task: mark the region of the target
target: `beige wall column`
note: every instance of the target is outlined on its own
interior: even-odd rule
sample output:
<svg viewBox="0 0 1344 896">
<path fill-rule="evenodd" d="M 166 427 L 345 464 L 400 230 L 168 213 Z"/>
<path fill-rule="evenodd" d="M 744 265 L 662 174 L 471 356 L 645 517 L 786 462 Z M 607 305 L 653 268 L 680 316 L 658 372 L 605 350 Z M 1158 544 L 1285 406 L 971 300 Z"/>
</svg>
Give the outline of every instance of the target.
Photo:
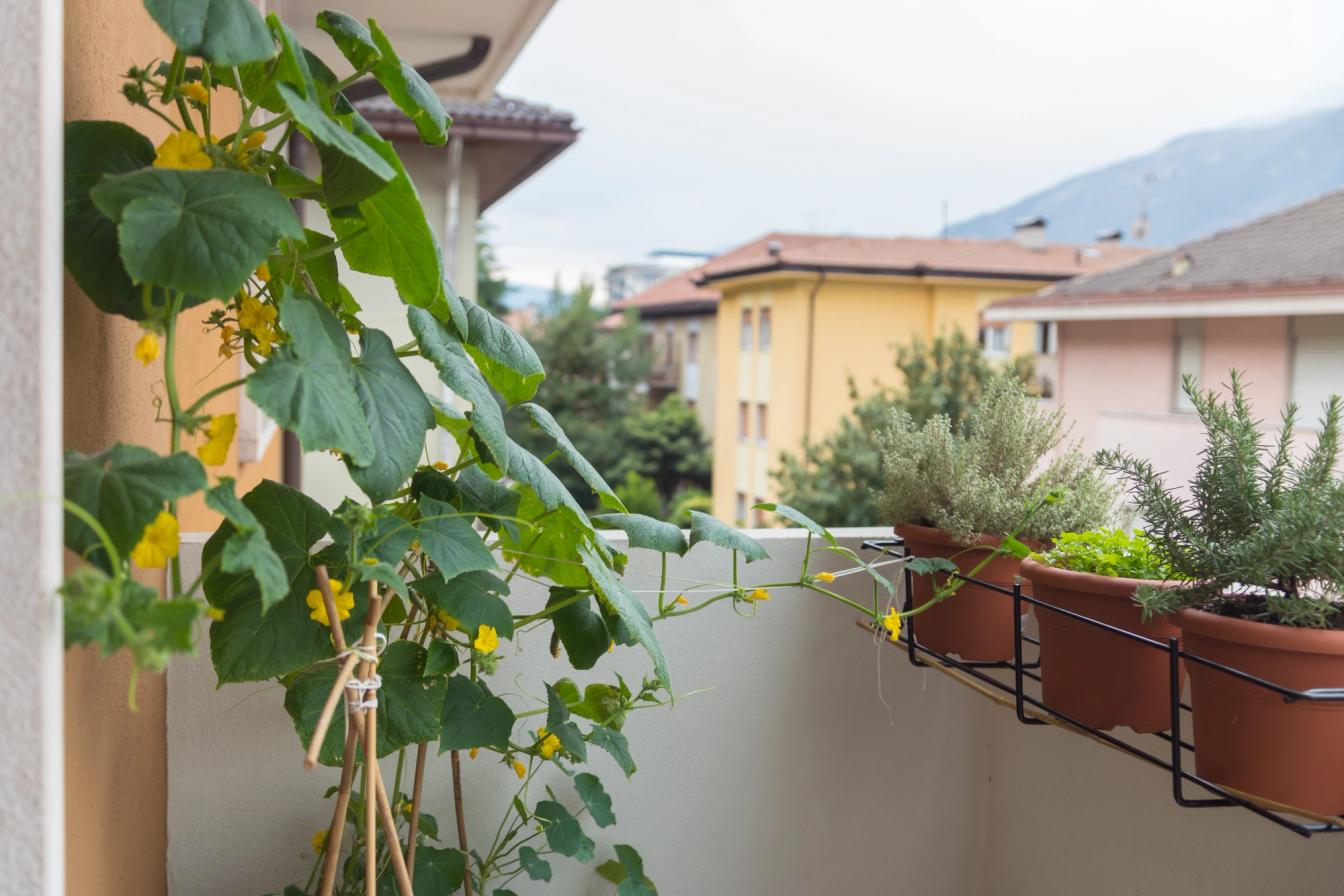
<svg viewBox="0 0 1344 896">
<path fill-rule="evenodd" d="M 23 125 L 11 129 L 0 174 L 0 192 L 6 213 L 0 216 L 0 401 L 5 423 L 0 439 L 0 544 L 0 575 L 11 587 L 0 632 L 0 653 L 10 677 L 5 725 L 0 726 L 0 831 L 4 831 L 4 848 L 0 850 L 0 879 L 6 892 L 56 896 L 64 892 L 62 765 L 62 639 L 59 606 L 54 590 L 61 577 L 62 512 L 54 497 L 61 493 L 61 167 L 61 3 L 56 0 L 6 0 L 1 4 L 0 55 L 7 63 L 0 75 L 0 118 Z"/>
</svg>

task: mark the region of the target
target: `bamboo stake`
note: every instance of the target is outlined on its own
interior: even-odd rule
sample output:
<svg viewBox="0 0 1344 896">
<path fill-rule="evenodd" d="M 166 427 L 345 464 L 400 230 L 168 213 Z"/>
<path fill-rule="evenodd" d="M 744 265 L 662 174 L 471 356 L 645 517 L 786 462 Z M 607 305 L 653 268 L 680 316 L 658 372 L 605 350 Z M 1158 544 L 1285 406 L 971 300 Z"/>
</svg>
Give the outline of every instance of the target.
<svg viewBox="0 0 1344 896">
<path fill-rule="evenodd" d="M 333 684 L 318 720 L 312 739 L 304 759 L 304 768 L 313 768 L 317 763 L 321 748 L 325 740 L 337 706 L 341 701 L 348 683 L 360 658 L 357 653 L 352 652 L 345 659 Z"/>
<path fill-rule="evenodd" d="M 360 658 L 357 653 L 351 652 L 344 661 L 325 703 L 304 759 L 304 768 L 311 768 L 315 766 L 337 706 Z M 330 586 L 330 582 L 326 567 L 322 565 L 315 570 L 317 581 L 324 603 L 334 646 L 339 654 L 347 649 L 345 640 Z"/>
<path fill-rule="evenodd" d="M 324 848 L 322 872 L 318 892 L 319 896 L 331 896 L 335 881 L 335 877 L 353 780 L 357 738 L 355 726 L 349 725 L 345 745 L 340 786 L 338 790 L 337 800 Z"/>
<path fill-rule="evenodd" d="M 353 778 L 353 767 L 359 742 L 369 743 L 365 737 L 365 712 L 347 712 L 347 731 L 341 787 L 338 792 L 338 807 L 333 819 L 333 828 L 329 830 L 319 896 L 329 896 L 334 888 L 336 868 Z M 375 761 L 372 765 L 374 802 L 381 817 L 385 834 L 388 839 L 394 873 L 401 896 L 412 896 L 412 884 L 402 856 L 394 818 L 376 757 L 376 726 L 373 738 Z M 323 565 L 317 568 L 317 579 L 328 613 L 328 620 L 333 642 L 339 652 L 346 650 L 346 642 L 330 589 L 329 578 Z M 377 622 L 381 615 L 382 603 L 377 597 L 374 584 L 370 582 L 370 603 L 366 614 L 361 642 L 365 653 L 371 656 L 376 649 Z M 372 664 L 360 672 L 364 679 L 372 674 Z M 368 837 L 372 840 L 375 828 L 367 826 Z"/>
<path fill-rule="evenodd" d="M 468 864 L 464 879 L 464 896 L 473 896 L 473 889 L 470 866 L 470 851 L 468 846 L 462 795 L 460 759 L 459 750 L 452 750 L 451 755 L 451 765 L 454 793 L 455 812 L 461 850 L 468 859 Z"/>
<path fill-rule="evenodd" d="M 377 896 L 377 846 L 376 842 L 378 791 L 378 782 L 375 774 L 378 767 L 376 741 L 376 731 L 377 715 L 376 708 L 364 709 L 365 785 L 365 835 L 366 839 L 365 862 L 365 884 L 366 896 Z M 395 854 L 400 852 L 398 845 L 392 842 L 389 846 L 390 851 Z"/>
<path fill-rule="evenodd" d="M 409 825 L 408 843 L 405 861 L 411 881 L 413 882 L 414 872 L 414 862 L 417 845 L 422 789 L 427 757 L 427 743 L 423 742 L 417 745 L 416 760 L 411 805 L 412 809 Z"/>
<path fill-rule="evenodd" d="M 399 893 L 403 896 L 412 896 L 413 888 L 409 870 L 401 851 L 396 822 L 392 813 L 388 795 L 386 791 L 380 768 L 375 763 L 375 783 L 377 787 L 378 806 L 385 836 L 388 842 L 391 863 Z"/>
<path fill-rule="evenodd" d="M 376 708 L 349 713 L 352 723 L 356 715 L 360 716 L 365 754 L 364 784 L 365 806 L 365 876 L 366 896 L 376 896 L 377 863 L 376 848 L 378 789 L 376 776 L 379 768 L 377 761 L 376 727 L 377 717 Z M 365 618 L 361 643 L 366 658 L 361 660 L 359 667 L 360 680 L 368 680 L 374 673 L 376 662 L 373 658 L 376 647 L 377 622 L 381 614 L 381 608 L 374 581 L 370 581 L 368 608 Z M 329 620 L 339 629 L 339 620 L 329 615 Z M 362 700 L 366 692 L 360 691 Z"/>
</svg>

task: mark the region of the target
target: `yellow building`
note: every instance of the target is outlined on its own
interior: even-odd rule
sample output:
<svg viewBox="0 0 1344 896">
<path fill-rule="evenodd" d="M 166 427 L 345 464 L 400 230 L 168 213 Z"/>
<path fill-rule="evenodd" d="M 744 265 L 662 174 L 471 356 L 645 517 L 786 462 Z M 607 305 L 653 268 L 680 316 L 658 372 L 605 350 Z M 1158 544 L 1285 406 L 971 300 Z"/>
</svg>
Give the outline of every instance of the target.
<svg viewBox="0 0 1344 896">
<path fill-rule="evenodd" d="M 869 238 L 772 233 L 707 262 L 698 283 L 721 293 L 717 314 L 717 399 L 714 414 L 713 511 L 722 519 L 757 526 L 750 506 L 776 498 L 772 474 L 783 451 L 796 452 L 805 441 L 823 438 L 851 408 L 847 384 L 852 377 L 863 389 L 878 381 L 893 385 L 895 347 L 958 328 L 979 336 L 987 354 L 1007 358 L 1022 354 L 1050 354 L 1050 326 L 1028 322 L 982 327 L 981 311 L 994 301 L 1136 259 L 1144 250 L 1110 244 L 1082 246 L 1044 243 L 1043 222 L 1005 240 Z"/>
</svg>

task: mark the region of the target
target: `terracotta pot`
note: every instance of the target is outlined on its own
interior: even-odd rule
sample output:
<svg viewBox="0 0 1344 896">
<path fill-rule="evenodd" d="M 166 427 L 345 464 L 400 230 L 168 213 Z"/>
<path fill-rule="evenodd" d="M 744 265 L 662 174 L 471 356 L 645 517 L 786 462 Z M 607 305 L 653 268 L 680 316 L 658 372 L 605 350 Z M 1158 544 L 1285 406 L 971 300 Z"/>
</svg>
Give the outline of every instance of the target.
<svg viewBox="0 0 1344 896">
<path fill-rule="evenodd" d="M 914 618 L 914 630 L 919 643 L 944 654 L 956 654 L 966 661 L 1010 661 L 1015 657 L 1013 599 L 978 585 L 963 584 L 956 594 Z M 992 550 L 1002 542 L 998 536 L 981 536 L 971 548 L 953 542 L 947 534 L 935 528 L 910 524 L 895 526 L 896 534 L 902 537 L 909 552 L 918 557 L 942 557 L 951 559 L 966 576 Z M 1006 554 L 995 559 L 975 575 L 977 579 L 1011 589 L 1021 564 L 1018 558 Z M 917 575 L 913 577 L 913 606 L 918 607 L 930 601 L 935 585 L 929 576 Z M 935 575 L 939 586 L 946 580 L 946 575 Z"/>
<path fill-rule="evenodd" d="M 1333 815 L 1344 813 L 1344 704 L 1306 701 L 1288 702 L 1273 692 L 1194 662 L 1189 662 L 1197 774 L 1211 781 L 1315 813 Z M 1173 614 L 1182 631 L 1186 651 L 1295 690 L 1344 687 L 1344 631 L 1311 630 L 1231 618 L 1187 608 Z"/>
<path fill-rule="evenodd" d="M 1170 729 L 1170 683 L 1169 654 L 1036 606 L 1040 645 L 1042 700 L 1047 706 L 1086 725 L 1103 730 L 1123 725 L 1143 734 Z M 1033 596 L 1064 609 L 1161 642 L 1180 635 L 1179 629 L 1164 617 L 1142 622 L 1140 607 L 1132 601 L 1135 590 L 1145 581 L 1064 570 L 1028 559 L 1022 562 L 1021 574 L 1032 582 Z"/>
</svg>

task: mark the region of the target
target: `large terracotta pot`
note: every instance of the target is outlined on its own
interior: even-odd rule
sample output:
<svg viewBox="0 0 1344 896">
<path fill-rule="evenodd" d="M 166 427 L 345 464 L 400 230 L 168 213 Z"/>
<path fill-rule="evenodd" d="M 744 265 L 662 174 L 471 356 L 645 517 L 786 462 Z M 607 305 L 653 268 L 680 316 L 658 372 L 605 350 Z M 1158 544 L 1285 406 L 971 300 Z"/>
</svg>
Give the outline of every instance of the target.
<svg viewBox="0 0 1344 896">
<path fill-rule="evenodd" d="M 966 661 L 1011 661 L 1015 654 L 1015 634 L 1012 597 L 967 582 L 953 596 L 914 618 L 914 630 L 919 643 L 944 654 L 956 654 Z M 1001 542 L 997 536 L 983 536 L 970 548 L 953 542 L 944 531 L 925 526 L 904 524 L 895 527 L 896 534 L 904 539 L 907 550 L 914 556 L 950 558 L 966 576 Z M 994 559 L 975 575 L 976 579 L 1011 589 L 1019 570 L 1020 560 L 1009 554 Z M 913 576 L 912 603 L 916 607 L 929 603 L 935 586 L 930 576 Z M 934 575 L 940 586 L 946 575 Z"/>
<path fill-rule="evenodd" d="M 1144 734 L 1170 729 L 1170 670 L 1168 653 L 1036 606 L 1035 611 L 1039 628 L 1042 700 L 1048 707 L 1090 727 L 1105 730 L 1123 725 Z M 1061 569 L 1028 559 L 1022 562 L 1021 574 L 1032 583 L 1033 596 L 1063 609 L 1164 643 L 1181 632 L 1164 617 L 1141 622 L 1141 609 L 1132 601 L 1135 590 L 1146 582 L 1128 578 L 1110 577 Z"/>
<path fill-rule="evenodd" d="M 1274 692 L 1194 662 L 1187 662 L 1190 677 L 1197 774 L 1211 781 L 1315 813 L 1333 815 L 1344 813 L 1344 702 L 1286 701 Z M 1344 687 L 1344 631 L 1311 630 L 1231 618 L 1187 608 L 1173 614 L 1183 632 L 1184 650 L 1294 690 Z"/>
</svg>

